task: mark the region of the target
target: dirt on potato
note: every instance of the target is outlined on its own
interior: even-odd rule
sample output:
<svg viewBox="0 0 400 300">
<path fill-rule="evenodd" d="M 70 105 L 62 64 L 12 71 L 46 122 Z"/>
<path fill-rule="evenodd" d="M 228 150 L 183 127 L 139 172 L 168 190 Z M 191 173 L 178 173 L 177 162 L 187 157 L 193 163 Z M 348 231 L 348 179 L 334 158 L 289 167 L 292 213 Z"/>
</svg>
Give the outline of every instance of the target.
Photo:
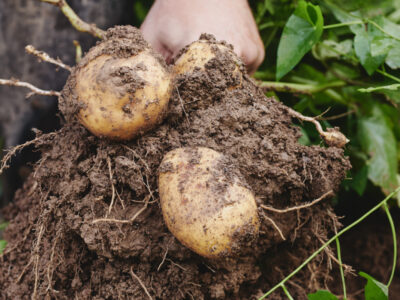
<svg viewBox="0 0 400 300">
<path fill-rule="evenodd" d="M 272 98 L 266 98 L 250 77 L 245 74 L 239 87 L 237 75 L 232 73 L 236 65 L 215 47 L 216 56 L 201 70 L 179 75 L 176 79 L 166 119 L 159 127 L 129 142 L 113 142 L 93 136 L 70 115 L 75 110 L 60 100 L 60 108 L 68 121 L 59 132 L 42 136 L 36 146 L 42 155 L 29 179 L 15 197 L 15 201 L 5 209 L 4 214 L 12 221 L 3 235 L 9 243 L 0 259 L 0 299 L 150 299 L 257 299 L 292 271 L 327 239 L 327 235 L 340 226 L 327 198 L 309 208 L 283 213 L 273 213 L 262 208 L 261 204 L 283 209 L 309 202 L 332 190 L 336 192 L 350 165 L 341 148 L 300 145 L 297 141 L 301 135 L 298 127 L 294 126 L 287 107 Z M 158 170 L 164 155 L 176 147 L 207 147 L 224 154 L 233 162 L 256 197 L 261 224 L 259 237 L 250 254 L 228 259 L 210 260 L 197 255 L 179 243 L 167 229 L 162 216 L 157 188 Z M 323 253 L 287 284 L 295 299 L 306 299 L 306 292 L 326 287 L 331 260 L 327 253 Z M 137 37 L 137 30 L 130 27 L 117 27 L 108 32 L 113 35 L 128 31 Z M 125 52 L 124 46 L 116 43 L 113 55 Z M 267 299 L 282 299 L 284 295 L 277 292 Z M 71 91 L 72 79 L 65 86 L 63 93 Z M 212 37 L 205 35 L 201 37 L 215 43 Z"/>
</svg>

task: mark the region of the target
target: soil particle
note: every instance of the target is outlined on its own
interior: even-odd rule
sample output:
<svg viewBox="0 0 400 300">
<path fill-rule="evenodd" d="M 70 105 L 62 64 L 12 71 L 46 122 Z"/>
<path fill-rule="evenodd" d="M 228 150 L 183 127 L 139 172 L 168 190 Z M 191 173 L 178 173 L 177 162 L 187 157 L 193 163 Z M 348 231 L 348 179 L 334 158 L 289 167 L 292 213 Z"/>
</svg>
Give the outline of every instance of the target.
<svg viewBox="0 0 400 300">
<path fill-rule="evenodd" d="M 338 223 L 327 200 L 307 209 L 283 214 L 272 213 L 259 210 L 261 223 L 260 236 L 251 253 L 235 259 L 211 261 L 196 255 L 178 242 L 167 229 L 162 219 L 157 189 L 157 174 L 164 155 L 169 151 L 179 147 L 207 147 L 224 154 L 236 167 L 260 204 L 283 208 L 308 202 L 331 190 L 336 191 L 350 166 L 340 148 L 307 147 L 299 144 L 300 130 L 294 126 L 285 106 L 272 98 L 266 98 L 250 77 L 242 73 L 243 80 L 238 88 L 232 88 L 232 67 L 219 55 L 203 69 L 177 77 L 167 116 L 159 127 L 130 142 L 117 143 L 94 137 L 72 118 L 52 139 L 43 138 L 38 147 L 42 153 L 42 157 L 24 188 L 17 193 L 14 204 L 6 208 L 6 216 L 12 220 L 4 235 L 9 242 L 0 263 L 0 299 L 56 298 L 61 299 L 147 299 L 144 289 L 132 273 L 138 277 L 154 299 L 250 299 L 261 295 L 296 267 L 317 248 Z M 299 284 L 291 286 L 294 299 L 305 299 L 305 289 L 322 286 L 327 276 L 327 256 L 321 255 L 294 280 Z M 121 26 L 108 31 L 109 44 L 101 51 L 111 51 L 115 46 L 113 37 L 117 36 L 130 45 L 116 50 L 115 55 L 131 55 L 146 45 L 136 33 Z M 77 111 L 67 109 L 61 98 L 60 110 L 68 116 Z M 270 219 L 280 228 L 284 241 Z M 282 299 L 278 292 L 272 299 Z M 163 165 L 162 170 L 168 170 L 171 166 Z M 65 86 L 64 93 L 69 92 L 70 86 Z"/>
</svg>

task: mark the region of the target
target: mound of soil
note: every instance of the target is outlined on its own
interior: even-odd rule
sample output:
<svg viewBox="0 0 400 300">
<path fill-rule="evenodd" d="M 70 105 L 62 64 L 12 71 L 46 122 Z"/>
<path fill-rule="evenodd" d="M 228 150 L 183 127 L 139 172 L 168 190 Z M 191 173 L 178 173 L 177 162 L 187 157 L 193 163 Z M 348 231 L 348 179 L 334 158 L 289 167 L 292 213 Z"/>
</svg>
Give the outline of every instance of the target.
<svg viewBox="0 0 400 300">
<path fill-rule="evenodd" d="M 213 260 L 202 258 L 181 245 L 168 230 L 163 221 L 157 190 L 158 168 L 165 153 L 178 147 L 203 146 L 219 151 L 232 160 L 256 196 L 257 203 L 280 208 L 290 207 L 308 202 L 331 190 L 336 191 L 350 165 L 340 148 L 307 147 L 299 144 L 300 131 L 293 123 L 287 108 L 272 98 L 267 98 L 251 79 L 244 74 L 239 87 L 237 77 L 231 74 L 236 65 L 215 47 L 216 55 L 204 68 L 177 77 L 166 120 L 157 128 L 134 140 L 124 143 L 112 142 L 93 136 L 67 112 L 72 110 L 68 103 L 74 83 L 73 74 L 64 89 L 59 106 L 69 120 L 58 132 L 40 136 L 36 145 L 42 156 L 24 187 L 17 192 L 14 203 L 5 209 L 4 214 L 12 221 L 4 234 L 9 243 L 1 259 L 0 270 L 0 299 L 147 299 L 151 296 L 156 299 L 251 299 L 260 296 L 296 267 L 325 241 L 328 234 L 340 225 L 327 200 L 305 209 L 283 213 L 274 213 L 258 208 L 261 224 L 260 233 L 251 255 Z M 295 299 L 305 299 L 305 291 L 325 287 L 330 259 L 328 255 L 321 255 L 294 279 L 289 287 Z M 130 27 L 119 27 L 109 31 L 108 38 L 129 33 L 139 39 L 137 30 Z M 116 50 L 112 55 L 126 55 L 126 51 L 115 44 Z M 281 299 L 282 295 L 277 292 L 269 299 Z M 202 36 L 215 43 L 211 36 Z"/>
</svg>

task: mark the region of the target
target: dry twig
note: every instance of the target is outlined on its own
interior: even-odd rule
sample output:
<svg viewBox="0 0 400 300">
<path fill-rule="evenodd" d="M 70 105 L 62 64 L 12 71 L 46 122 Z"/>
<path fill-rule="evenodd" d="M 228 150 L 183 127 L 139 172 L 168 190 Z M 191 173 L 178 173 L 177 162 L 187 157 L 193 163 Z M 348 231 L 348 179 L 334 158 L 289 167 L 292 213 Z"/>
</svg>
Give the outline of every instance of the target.
<svg viewBox="0 0 400 300">
<path fill-rule="evenodd" d="M 59 59 L 54 59 L 49 56 L 46 52 L 35 49 L 34 46 L 30 45 L 27 45 L 25 48 L 26 52 L 30 54 L 34 55 L 43 61 L 56 65 L 71 72 L 72 70 L 73 69 L 69 66 L 65 64 Z"/>
</svg>

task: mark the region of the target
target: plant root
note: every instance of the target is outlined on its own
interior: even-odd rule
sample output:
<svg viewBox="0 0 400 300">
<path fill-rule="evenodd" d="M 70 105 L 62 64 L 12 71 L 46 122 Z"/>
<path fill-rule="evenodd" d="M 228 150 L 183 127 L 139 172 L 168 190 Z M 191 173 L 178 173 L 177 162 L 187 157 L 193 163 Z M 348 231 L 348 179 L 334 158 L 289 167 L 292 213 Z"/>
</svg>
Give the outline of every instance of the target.
<svg viewBox="0 0 400 300">
<path fill-rule="evenodd" d="M 262 213 L 264 218 L 271 223 L 276 230 L 277 230 L 283 241 L 286 241 L 286 239 L 282 232 L 282 231 L 272 218 L 268 217 L 263 211 Z"/>
<path fill-rule="evenodd" d="M 75 61 L 77 65 L 78 64 L 82 58 L 83 52 L 82 54 L 82 49 L 80 44 L 79 41 L 75 40 L 74 39 L 73 43 L 76 49 Z"/>
<path fill-rule="evenodd" d="M 168 246 L 167 248 L 164 255 L 163 254 L 163 258 L 160 264 L 157 269 L 158 273 L 164 263 L 166 259 L 168 252 Z"/>
<path fill-rule="evenodd" d="M 139 277 L 133 272 L 133 268 L 131 266 L 130 271 L 130 273 L 133 279 L 136 279 L 139 283 L 143 289 L 150 300 L 152 300 L 152 298 L 146 287 Z"/>
<path fill-rule="evenodd" d="M 123 220 L 108 218 L 102 218 L 93 220 L 92 223 L 93 224 L 101 222 L 106 222 L 119 223 L 128 224 L 134 222 L 134 221 L 147 207 L 149 202 L 150 196 L 151 195 L 147 196 L 144 202 L 144 206 L 136 212 L 134 216 L 131 218 L 127 220 Z"/>
<path fill-rule="evenodd" d="M 8 168 L 9 167 L 8 163 L 10 160 L 15 154 L 23 149 L 28 146 L 37 144 L 37 143 L 46 138 L 57 136 L 55 135 L 59 132 L 53 132 L 47 134 L 41 135 L 32 140 L 20 145 L 18 145 L 10 149 L 2 159 L 1 161 L 0 170 L 0 174 L 2 174 L 4 170 Z"/>
<path fill-rule="evenodd" d="M 109 157 L 107 157 L 107 161 L 109 174 L 110 182 L 111 183 L 112 195 L 110 205 L 109 207 L 108 214 L 111 214 L 112 208 L 115 200 L 116 190 L 115 192 L 115 187 L 113 181 L 113 176 L 111 162 Z"/>
<path fill-rule="evenodd" d="M 268 206 L 262 204 L 260 205 L 263 209 L 274 212 L 279 213 L 285 213 L 293 211 L 295 211 L 310 207 L 321 201 L 327 197 L 329 196 L 333 196 L 334 194 L 332 190 L 331 190 L 327 192 L 320 197 L 316 199 L 311 202 L 301 205 L 292 207 L 285 209 L 278 209 Z"/>
<path fill-rule="evenodd" d="M 42 224 L 39 231 L 38 236 L 34 250 L 34 259 L 33 257 L 34 263 L 34 271 L 35 275 L 34 282 L 34 288 L 33 292 L 32 297 L 33 300 L 37 299 L 37 292 L 39 277 L 39 260 L 40 256 L 39 253 L 40 245 L 43 234 L 44 229 L 44 225 Z"/>
<path fill-rule="evenodd" d="M 31 90 L 31 92 L 27 94 L 26 98 L 28 98 L 35 94 L 47 96 L 54 96 L 58 97 L 62 94 L 59 91 L 45 90 L 40 89 L 29 83 L 17 80 L 18 79 L 0 79 L 0 85 L 5 85 L 12 86 L 23 87 L 27 88 Z"/>
<path fill-rule="evenodd" d="M 298 112 L 290 108 L 287 108 L 288 112 L 294 117 L 300 120 L 313 123 L 316 127 L 317 130 L 322 138 L 328 146 L 343 148 L 349 141 L 344 134 L 340 132 L 338 128 L 328 128 L 326 132 L 322 128 L 321 124 L 314 118 L 305 116 Z"/>
<path fill-rule="evenodd" d="M 65 64 L 59 59 L 54 59 L 49 56 L 46 52 L 35 49 L 34 46 L 30 45 L 27 45 L 25 48 L 26 52 L 33 55 L 37 57 L 41 60 L 55 65 L 71 72 L 73 68 Z"/>
</svg>

